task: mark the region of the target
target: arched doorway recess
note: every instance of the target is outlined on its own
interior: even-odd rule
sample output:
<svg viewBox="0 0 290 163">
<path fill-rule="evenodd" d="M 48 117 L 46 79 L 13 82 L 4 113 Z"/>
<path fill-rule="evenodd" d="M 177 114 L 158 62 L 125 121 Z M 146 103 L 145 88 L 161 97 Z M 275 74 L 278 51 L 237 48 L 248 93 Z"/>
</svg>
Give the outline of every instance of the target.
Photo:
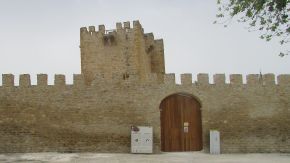
<svg viewBox="0 0 290 163">
<path fill-rule="evenodd" d="M 201 109 L 200 111 L 201 106 L 199 102 L 191 95 L 184 93 L 178 93 L 168 96 L 161 101 L 160 107 L 161 131 L 161 150 L 166 152 L 181 151 L 198 151 L 202 150 L 202 137 L 201 114 Z"/>
</svg>

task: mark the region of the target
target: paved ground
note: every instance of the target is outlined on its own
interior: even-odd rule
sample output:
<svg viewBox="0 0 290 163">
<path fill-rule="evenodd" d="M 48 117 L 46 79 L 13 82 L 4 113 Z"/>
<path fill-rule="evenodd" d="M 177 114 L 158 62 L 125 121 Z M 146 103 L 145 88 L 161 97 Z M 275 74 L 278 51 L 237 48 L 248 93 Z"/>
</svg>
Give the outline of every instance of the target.
<svg viewBox="0 0 290 163">
<path fill-rule="evenodd" d="M 290 154 L 232 154 L 212 155 L 201 152 L 187 152 L 183 153 L 167 153 L 147 155 L 141 154 L 111 154 L 97 153 L 36 153 L 14 154 L 0 154 L 0 162 L 7 163 L 21 162 L 22 163 L 47 163 L 45 162 L 54 163 L 111 163 L 290 163 Z"/>
</svg>

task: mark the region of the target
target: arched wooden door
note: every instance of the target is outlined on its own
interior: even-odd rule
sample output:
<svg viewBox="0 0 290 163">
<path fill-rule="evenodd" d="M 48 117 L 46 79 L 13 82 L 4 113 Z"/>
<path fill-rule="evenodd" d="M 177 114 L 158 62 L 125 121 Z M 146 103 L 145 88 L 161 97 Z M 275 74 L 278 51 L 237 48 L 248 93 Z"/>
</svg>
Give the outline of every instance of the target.
<svg viewBox="0 0 290 163">
<path fill-rule="evenodd" d="M 161 131 L 161 150 L 166 152 L 175 151 L 197 151 L 202 150 L 202 136 L 201 117 L 200 104 L 193 96 L 185 94 L 174 94 L 167 97 L 162 101 L 160 105 Z"/>
</svg>

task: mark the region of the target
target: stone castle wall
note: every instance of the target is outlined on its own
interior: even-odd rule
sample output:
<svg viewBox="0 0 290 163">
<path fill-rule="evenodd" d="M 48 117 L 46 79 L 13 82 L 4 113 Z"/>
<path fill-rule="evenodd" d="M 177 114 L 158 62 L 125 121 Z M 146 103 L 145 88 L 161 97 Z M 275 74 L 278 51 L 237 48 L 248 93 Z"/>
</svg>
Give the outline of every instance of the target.
<svg viewBox="0 0 290 163">
<path fill-rule="evenodd" d="M 279 75 L 275 84 L 275 76 L 271 74 L 246 76 L 247 83 L 243 83 L 242 76 L 238 74 L 230 75 L 230 83 L 225 83 L 225 74 L 217 74 L 213 76 L 214 82 L 210 84 L 208 74 L 199 74 L 196 81 L 192 83 L 192 74 L 181 74 L 181 84 L 175 84 L 175 74 L 165 74 L 163 40 L 155 40 L 152 33 L 144 34 L 142 26 L 138 21 L 134 21 L 132 29 L 129 22 L 116 24 L 116 30 L 106 30 L 102 24 L 97 32 L 93 26 L 86 28 L 81 28 L 80 40 L 81 58 L 81 75 L 74 75 L 74 81 L 72 85 L 66 84 L 64 75 L 55 75 L 54 85 L 47 85 L 47 74 L 37 74 L 37 85 L 31 85 L 29 74 L 19 75 L 19 86 L 14 86 L 14 77 L 11 73 L 2 75 L 2 86 L 0 86 L 0 153 L 9 152 L 46 152 L 50 151 L 67 152 L 130 152 L 130 126 L 135 125 L 146 125 L 153 126 L 154 132 L 154 153 L 160 152 L 160 115 L 159 106 L 162 100 L 168 96 L 177 93 L 187 93 L 192 95 L 201 103 L 203 148 L 206 152 L 209 148 L 209 131 L 214 128 L 221 132 L 221 144 L 222 152 L 290 152 L 290 75 Z"/>
<path fill-rule="evenodd" d="M 154 73 L 165 74 L 163 40 L 161 39 L 155 40 L 153 34 L 151 33 L 144 34 L 144 31 L 139 21 L 133 21 L 133 28 L 130 27 L 130 22 L 124 22 L 122 27 L 122 23 L 116 23 L 116 29 L 112 30 L 105 30 L 105 25 L 100 25 L 98 31 L 96 31 L 94 26 L 90 26 L 89 28 L 83 27 L 80 30 L 81 67 L 81 71 L 85 78 L 86 84 L 90 84 L 94 79 L 96 74 L 102 75 L 106 80 L 110 80 L 116 74 L 122 74 L 125 78 L 129 75 L 134 75 L 143 80 L 147 80 L 149 74 Z"/>
<path fill-rule="evenodd" d="M 193 82 L 191 74 L 181 74 L 181 84 L 175 84 L 175 74 L 166 74 L 163 81 L 158 80 L 156 74 L 152 74 L 147 82 L 141 82 L 137 76 L 132 75 L 124 80 L 121 74 L 114 76 L 109 80 L 100 75 L 89 85 L 85 84 L 85 79 L 83 75 L 74 75 L 74 85 L 65 85 L 65 76 L 56 74 L 54 85 L 47 85 L 47 75 L 41 74 L 37 76 L 37 85 L 31 85 L 30 76 L 26 74 L 20 76 L 19 86 L 14 86 L 14 76 L 10 74 L 2 75 L 2 85 L 0 89 L 0 152 L 42 152 L 46 151 L 71 152 L 130 152 L 130 125 L 149 125 L 154 127 L 154 152 L 160 152 L 160 117 L 159 106 L 162 100 L 169 95 L 180 92 L 192 94 L 201 104 L 203 139 L 203 147 L 206 152 L 209 148 L 209 129 L 218 129 L 221 134 L 221 148 L 223 153 L 232 152 L 290 152 L 290 75 L 281 75 L 277 77 L 277 85 L 273 74 L 266 74 L 261 78 L 257 75 L 247 75 L 247 83 L 243 84 L 241 75 L 230 75 L 230 83 L 225 83 L 225 75 L 221 74 L 214 75 L 214 83 L 209 85 L 208 74 L 198 74 L 197 81 Z"/>
</svg>

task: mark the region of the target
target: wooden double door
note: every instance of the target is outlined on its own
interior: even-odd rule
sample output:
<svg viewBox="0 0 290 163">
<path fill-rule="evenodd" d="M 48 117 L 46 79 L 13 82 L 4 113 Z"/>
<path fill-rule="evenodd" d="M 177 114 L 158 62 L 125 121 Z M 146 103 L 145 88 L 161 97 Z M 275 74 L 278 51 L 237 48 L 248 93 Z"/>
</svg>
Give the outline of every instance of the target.
<svg viewBox="0 0 290 163">
<path fill-rule="evenodd" d="M 161 131 L 161 150 L 165 152 L 176 151 L 197 151 L 202 150 L 202 133 L 200 104 L 193 96 L 186 94 L 174 94 L 167 97 L 162 101 L 160 105 Z"/>
</svg>

